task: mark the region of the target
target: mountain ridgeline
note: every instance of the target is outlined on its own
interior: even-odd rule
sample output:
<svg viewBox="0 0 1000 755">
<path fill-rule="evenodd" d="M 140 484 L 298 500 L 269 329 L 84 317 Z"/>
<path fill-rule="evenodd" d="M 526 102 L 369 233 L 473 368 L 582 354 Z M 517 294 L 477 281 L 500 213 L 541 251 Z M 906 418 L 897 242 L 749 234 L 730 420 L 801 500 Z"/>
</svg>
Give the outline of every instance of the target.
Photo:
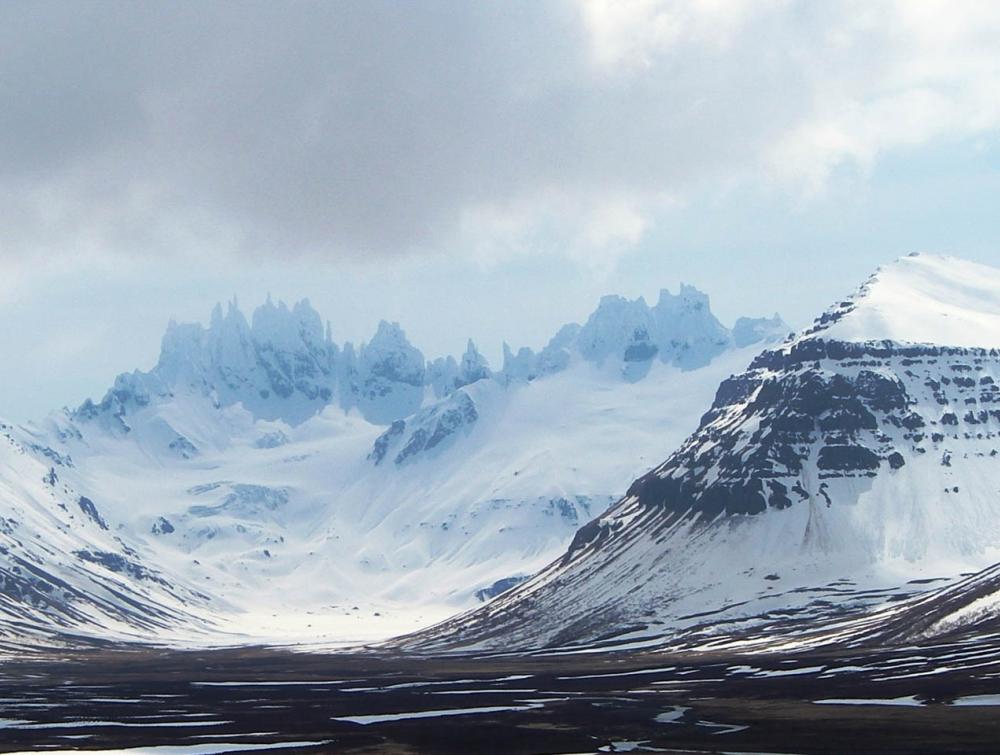
<svg viewBox="0 0 1000 755">
<path fill-rule="evenodd" d="M 451 356 L 429 360 L 409 342 L 399 324 L 381 321 L 371 340 L 358 346 L 334 343 L 329 326 L 305 299 L 290 307 L 270 300 L 255 310 L 249 323 L 235 302 L 214 308 L 209 326 L 171 323 L 163 339 L 160 359 L 152 371 L 121 374 L 99 404 L 88 400 L 74 414 L 80 420 L 100 419 L 125 432 L 129 428 L 125 417 L 133 410 L 187 391 L 209 397 L 221 407 L 240 403 L 257 418 L 299 424 L 331 404 L 358 411 L 370 423 L 386 425 L 414 414 L 429 401 L 446 398 L 455 391 L 479 380 L 492 378 L 504 384 L 526 382 L 565 370 L 574 356 L 598 365 L 614 360 L 624 380 L 640 380 L 656 361 L 689 370 L 700 368 L 727 349 L 784 337 L 789 330 L 780 318 L 741 318 L 730 331 L 711 312 L 707 295 L 684 284 L 677 295 L 663 290 L 656 305 L 649 307 L 642 298 L 630 301 L 618 296 L 606 296 L 584 325 L 567 325 L 538 353 L 526 347 L 514 352 L 504 343 L 504 365 L 495 373 L 471 340 L 459 360 Z"/>
</svg>

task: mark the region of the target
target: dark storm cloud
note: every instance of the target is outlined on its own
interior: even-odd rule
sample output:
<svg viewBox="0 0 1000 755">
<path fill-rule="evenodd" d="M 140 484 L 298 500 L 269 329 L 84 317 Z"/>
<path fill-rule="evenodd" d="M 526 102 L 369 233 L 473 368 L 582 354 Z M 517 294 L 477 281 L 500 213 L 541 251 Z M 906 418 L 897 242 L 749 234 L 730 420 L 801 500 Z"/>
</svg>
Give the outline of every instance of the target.
<svg viewBox="0 0 1000 755">
<path fill-rule="evenodd" d="M 432 3 L 405 5 L 394 3 L 30 3 L 0 7 L 0 174 L 8 218 L 29 244 L 51 211 L 57 223 L 78 222 L 97 233 L 142 244 L 142 224 L 217 222 L 236 229 L 245 244 L 279 246 L 287 250 L 391 250 L 433 239 L 453 225 L 462 205 L 514 189 L 531 161 L 559 147 L 544 113 L 551 89 L 570 86 L 578 44 L 567 31 L 574 18 L 533 4 Z"/>
<path fill-rule="evenodd" d="M 79 248 L 130 253 L 156 253 L 190 243 L 255 253 L 363 255 L 448 247 L 468 210 L 480 207 L 524 207 L 545 196 L 562 195 L 588 213 L 587 196 L 639 199 L 759 165 L 768 150 L 816 111 L 824 67 L 841 71 L 835 84 L 850 91 L 856 78 L 876 78 L 888 63 L 863 44 L 831 42 L 823 35 L 836 25 L 832 11 L 803 5 L 793 12 L 736 13 L 736 5 L 696 18 L 670 7 L 646 18 L 641 3 L 621 20 L 620 4 L 554 2 L 369 2 L 286 3 L 8 2 L 0 4 L 0 206 L 4 224 L 0 255 Z M 712 36 L 739 15 L 727 38 Z"/>
</svg>

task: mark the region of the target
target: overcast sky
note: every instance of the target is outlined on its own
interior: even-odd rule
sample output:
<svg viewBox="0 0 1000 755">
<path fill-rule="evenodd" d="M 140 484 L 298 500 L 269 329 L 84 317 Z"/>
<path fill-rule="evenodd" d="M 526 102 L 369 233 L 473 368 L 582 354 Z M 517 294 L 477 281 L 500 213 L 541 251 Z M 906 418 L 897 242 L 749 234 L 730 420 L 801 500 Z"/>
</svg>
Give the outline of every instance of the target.
<svg viewBox="0 0 1000 755">
<path fill-rule="evenodd" d="M 538 347 L 565 321 L 584 319 L 604 292 L 655 298 L 658 289 L 689 282 L 708 292 L 722 321 L 779 311 L 797 327 L 856 286 L 875 266 L 911 251 L 939 251 L 1000 264 L 1000 2 L 807 2 L 755 0 L 533 0 L 529 2 L 49 2 L 5 0 L 0 8 L 0 415 L 20 421 L 103 392 L 117 372 L 152 366 L 167 319 L 206 320 L 213 302 L 237 294 L 248 311 L 270 292 L 289 301 L 307 296 L 331 323 L 335 339 L 365 340 L 381 318 L 398 320 L 428 357 L 460 350 L 469 335 L 497 362 L 501 340 Z"/>
</svg>

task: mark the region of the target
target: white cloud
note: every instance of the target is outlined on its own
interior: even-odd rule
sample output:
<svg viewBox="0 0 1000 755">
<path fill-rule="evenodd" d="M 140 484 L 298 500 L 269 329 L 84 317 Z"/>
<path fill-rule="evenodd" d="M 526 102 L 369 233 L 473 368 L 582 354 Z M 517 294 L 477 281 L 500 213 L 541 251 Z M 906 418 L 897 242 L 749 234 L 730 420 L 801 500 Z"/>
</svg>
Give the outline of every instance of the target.
<svg viewBox="0 0 1000 755">
<path fill-rule="evenodd" d="M 278 10 L 266 2 L 205 7 L 94 4 L 86 14 L 42 2 L 0 5 L 0 28 L 19 32 L 0 47 L 0 98 L 10 105 L 0 128 L 0 200 L 6 215 L 0 257 L 159 257 L 179 251 L 359 258 L 407 253 L 451 253 L 489 259 L 546 250 L 599 269 L 654 229 L 663 204 L 734 186 L 778 188 L 796 199 L 821 196 L 832 174 L 846 167 L 862 180 L 888 152 L 997 133 L 1000 122 L 1000 3 L 947 3 L 928 0 L 797 2 L 790 0 L 557 0 L 519 4 L 401 5 L 373 2 L 299 5 Z"/>
<path fill-rule="evenodd" d="M 751 13 L 764 12 L 784 3 L 774 0 L 579 0 L 579 6 L 590 40 L 592 59 L 597 66 L 632 68 L 652 67 L 658 57 L 669 53 L 674 46 L 696 44 L 721 51 L 729 44 Z"/>
<path fill-rule="evenodd" d="M 821 191 L 834 168 L 848 164 L 867 173 L 882 155 L 895 149 L 920 147 L 943 139 L 963 139 L 997 131 L 1000 126 L 1000 5 L 993 3 L 962 3 L 960 11 L 952 4 L 919 0 L 893 2 L 854 5 L 860 13 L 844 12 L 837 17 L 840 23 L 825 31 L 826 44 L 815 45 L 808 54 L 808 87 L 810 104 L 764 154 L 764 163 L 777 178 L 812 193 Z M 841 8 L 849 12 L 851 3 Z"/>
<path fill-rule="evenodd" d="M 505 204 L 484 204 L 468 210 L 463 218 L 460 245 L 466 255 L 489 267 L 513 258 L 542 253 L 555 254 L 580 265 L 599 278 L 611 272 L 620 257 L 642 239 L 656 213 L 665 207 L 676 206 L 677 202 L 667 195 L 635 195 L 593 191 L 576 192 L 560 190 L 534 196 L 528 200 Z"/>
</svg>

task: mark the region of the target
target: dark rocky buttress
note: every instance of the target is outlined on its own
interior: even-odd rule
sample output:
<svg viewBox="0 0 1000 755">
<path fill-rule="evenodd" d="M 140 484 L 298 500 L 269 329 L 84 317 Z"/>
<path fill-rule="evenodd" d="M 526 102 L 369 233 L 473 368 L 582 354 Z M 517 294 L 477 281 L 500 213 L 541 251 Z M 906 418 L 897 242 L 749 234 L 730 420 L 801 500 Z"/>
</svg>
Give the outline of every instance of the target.
<svg viewBox="0 0 1000 755">
<path fill-rule="evenodd" d="M 1000 354 L 999 350 L 901 346 L 888 342 L 857 344 L 811 339 L 761 354 L 745 372 L 721 383 L 711 410 L 705 414 L 698 430 L 667 462 L 635 482 L 627 493 L 649 507 L 660 507 L 675 513 L 692 512 L 706 519 L 721 515 L 758 514 L 769 508 L 784 508 L 816 496 L 831 504 L 828 490 L 833 479 L 873 477 L 902 468 L 915 454 L 935 453 L 947 460 L 949 441 L 962 438 L 996 439 L 1000 428 Z"/>
</svg>

